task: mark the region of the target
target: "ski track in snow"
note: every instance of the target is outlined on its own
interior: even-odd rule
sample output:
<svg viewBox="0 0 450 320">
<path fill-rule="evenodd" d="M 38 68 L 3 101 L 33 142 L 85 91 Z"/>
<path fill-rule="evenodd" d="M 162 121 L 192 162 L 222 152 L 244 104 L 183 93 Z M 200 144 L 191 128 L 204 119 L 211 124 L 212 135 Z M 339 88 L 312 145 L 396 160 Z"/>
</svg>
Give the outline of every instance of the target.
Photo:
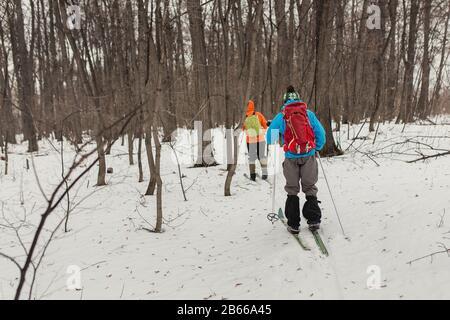
<svg viewBox="0 0 450 320">
<path fill-rule="evenodd" d="M 330 257 L 322 256 L 302 219 L 302 236 L 313 251 L 303 251 L 280 222 L 270 223 L 266 217 L 271 211 L 271 185 L 267 183 L 253 183 L 243 176 L 248 165 L 240 165 L 233 181 L 231 197 L 224 197 L 225 166 L 195 169 L 183 165 L 188 202 L 183 201 L 176 170 L 169 147 L 163 145 L 162 166 L 164 219 L 164 234 L 150 233 L 141 228 L 153 228 L 148 223 L 155 223 L 155 197 L 143 197 L 148 181 L 137 183 L 138 167 L 128 165 L 127 145 L 115 144 L 106 164 L 114 168 L 114 174 L 108 175 L 108 187 L 95 188 L 97 170 L 93 170 L 71 191 L 71 200 L 76 203 L 89 194 L 95 192 L 81 203 L 70 216 L 68 234 L 60 230 L 50 246 L 38 274 L 33 297 L 37 299 L 347 299 L 450 299 L 449 257 L 444 254 L 410 264 L 406 262 L 440 250 L 439 242 L 450 246 L 450 159 L 446 157 L 410 164 L 397 160 L 402 158 L 415 159 L 389 152 L 404 152 L 418 147 L 416 143 L 386 148 L 389 153 L 372 157 L 380 166 L 376 165 L 364 152 L 379 152 L 381 148 L 414 136 L 450 136 L 450 126 L 430 126 L 408 125 L 402 135 L 402 126 L 382 125 L 376 142 L 356 140 L 353 147 L 342 157 L 322 160 L 349 241 L 345 240 L 340 229 L 324 179 L 323 172 L 319 171 L 319 196 L 324 214 L 322 236 L 330 252 Z M 27 220 L 35 226 L 45 205 L 32 169 L 25 170 L 26 143 L 10 147 L 10 176 L 3 175 L 4 162 L 0 162 L 0 205 L 6 218 L 13 223 L 27 214 Z M 47 195 L 60 180 L 60 159 L 58 153 L 44 140 L 34 162 L 43 187 Z M 12 298 L 19 273 L 9 261 L 0 258 L 0 299 Z M 0 251 L 23 261 L 23 252 L 12 231 L 0 226 Z M 81 268 L 82 290 L 70 290 L 66 288 L 67 267 L 75 264 Z M 369 266 L 378 266 L 381 273 L 381 290 L 368 290 Z M 284 177 L 280 171 L 277 176 L 276 208 L 284 207 Z M 450 139 L 421 138 L 422 142 L 444 149 L 450 149 Z M 28 225 L 19 231 L 27 247 L 30 243 L 33 227 Z M 49 221 L 49 227 L 64 215 L 65 200 Z M 343 127 L 337 138 L 345 149 L 352 141 L 346 141 L 347 128 Z M 65 160 L 67 168 L 74 152 L 66 143 Z M 354 137 L 360 126 L 351 126 L 350 137 Z M 220 139 L 215 139 L 216 148 L 220 149 Z M 20 205 L 22 184 L 24 204 Z M 362 130 L 361 137 L 368 136 L 367 130 Z M 146 161 L 143 174 L 148 177 Z"/>
</svg>

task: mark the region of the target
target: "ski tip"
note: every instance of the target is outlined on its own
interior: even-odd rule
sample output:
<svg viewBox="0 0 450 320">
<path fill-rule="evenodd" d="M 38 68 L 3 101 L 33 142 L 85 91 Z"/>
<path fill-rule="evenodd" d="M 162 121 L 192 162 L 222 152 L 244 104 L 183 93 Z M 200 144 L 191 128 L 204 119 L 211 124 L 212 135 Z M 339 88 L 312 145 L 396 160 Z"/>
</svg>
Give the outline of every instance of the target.
<svg viewBox="0 0 450 320">
<path fill-rule="evenodd" d="M 284 218 L 284 214 L 282 209 L 280 207 L 278 211 L 278 215 L 280 218 Z"/>
</svg>

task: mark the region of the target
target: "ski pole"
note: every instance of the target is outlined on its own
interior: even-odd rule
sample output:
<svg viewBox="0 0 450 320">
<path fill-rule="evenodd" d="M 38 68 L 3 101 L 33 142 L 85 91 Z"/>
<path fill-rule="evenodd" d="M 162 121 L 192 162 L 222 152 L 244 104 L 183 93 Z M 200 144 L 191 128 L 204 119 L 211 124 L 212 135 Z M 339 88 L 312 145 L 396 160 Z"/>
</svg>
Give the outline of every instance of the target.
<svg viewBox="0 0 450 320">
<path fill-rule="evenodd" d="M 272 189 L 272 208 L 271 212 L 267 215 L 267 219 L 272 223 L 273 223 L 278 220 L 279 220 L 278 214 L 275 211 L 275 202 L 276 182 L 276 149 L 275 145 L 273 149 L 274 157 L 274 175 Z"/>
<path fill-rule="evenodd" d="M 323 165 L 321 159 L 320 155 L 317 151 L 317 157 L 318 155 L 320 165 L 322 169 L 329 193 L 337 216 L 342 232 L 345 238 L 347 239 L 347 237 L 342 224 L 339 213 L 337 209 L 336 203 L 335 203 L 333 195 L 327 178 Z"/>
<path fill-rule="evenodd" d="M 276 159 L 276 153 L 277 155 L 276 145 L 273 146 L 274 162 L 274 167 L 273 165 L 274 171 L 273 187 L 272 198 L 272 213 L 275 213 L 275 200 L 276 182 L 276 164 L 277 166 Z"/>
</svg>

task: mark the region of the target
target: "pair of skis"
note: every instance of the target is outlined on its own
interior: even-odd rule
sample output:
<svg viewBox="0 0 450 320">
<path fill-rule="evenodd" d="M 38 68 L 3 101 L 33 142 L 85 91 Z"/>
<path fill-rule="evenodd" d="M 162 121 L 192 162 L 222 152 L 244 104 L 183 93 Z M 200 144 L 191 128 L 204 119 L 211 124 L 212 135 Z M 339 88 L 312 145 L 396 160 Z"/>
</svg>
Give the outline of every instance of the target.
<svg viewBox="0 0 450 320">
<path fill-rule="evenodd" d="M 317 230 L 314 231 L 310 230 L 314 238 L 316 243 L 320 250 L 323 255 L 328 256 L 329 254 L 327 249 L 323 241 L 322 240 L 320 235 Z M 306 251 L 310 251 L 311 250 L 306 244 L 303 240 L 300 235 L 293 235 L 294 237 L 302 248 Z M 284 216 L 283 210 L 280 208 L 278 211 L 278 218 L 287 228 L 287 223 Z"/>
</svg>

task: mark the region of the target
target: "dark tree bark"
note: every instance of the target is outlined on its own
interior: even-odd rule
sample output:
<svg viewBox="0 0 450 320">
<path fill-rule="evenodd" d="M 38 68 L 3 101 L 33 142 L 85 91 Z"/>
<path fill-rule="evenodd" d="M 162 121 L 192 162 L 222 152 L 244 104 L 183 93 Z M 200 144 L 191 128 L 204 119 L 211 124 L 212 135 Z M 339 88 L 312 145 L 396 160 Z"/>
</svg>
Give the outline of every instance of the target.
<svg viewBox="0 0 450 320">
<path fill-rule="evenodd" d="M 15 120 L 13 115 L 11 99 L 11 91 L 10 78 L 8 64 L 8 52 L 6 48 L 6 41 L 3 28 L 2 22 L 0 20 L 0 39 L 1 43 L 0 54 L 0 64 L 1 68 L 0 77 L 0 92 L 1 96 L 0 109 L 0 135 L 4 141 L 5 144 L 9 143 L 13 144 L 17 144 L 16 137 L 16 131 Z"/>
<path fill-rule="evenodd" d="M 450 20 L 450 2 L 448 5 L 446 16 L 444 19 L 445 22 L 444 27 L 444 31 L 443 36 L 440 62 L 437 75 L 436 84 L 433 93 L 432 99 L 430 105 L 431 113 L 435 113 L 436 111 L 437 104 L 440 99 L 441 93 L 442 79 L 444 67 L 449 54 L 450 54 L 447 49 L 448 37 L 448 31 Z"/>
<path fill-rule="evenodd" d="M 62 20 L 58 22 L 60 29 L 65 30 L 65 34 L 68 40 L 74 55 L 74 58 L 77 63 L 78 69 L 85 89 L 89 97 L 93 98 L 95 108 L 98 119 L 96 129 L 95 137 L 99 159 L 99 166 L 97 180 L 97 186 L 101 186 L 106 185 L 106 174 L 105 143 L 102 136 L 105 126 L 100 101 L 100 97 L 99 86 L 97 78 L 89 52 L 89 48 L 87 46 L 86 38 L 83 38 L 83 43 L 87 56 L 87 62 L 90 66 L 90 70 L 92 79 L 90 81 L 86 67 L 86 62 L 82 59 L 81 54 L 75 39 L 70 30 L 66 30 L 62 21 L 67 21 L 67 15 L 65 11 L 65 7 L 64 0 L 59 0 L 60 9 L 59 10 Z"/>
<path fill-rule="evenodd" d="M 331 37 L 333 30 L 333 18 L 332 16 L 333 4 L 326 0 L 318 0 L 316 3 L 316 33 L 316 65 L 315 88 L 316 95 L 315 100 L 315 105 L 318 112 L 318 116 L 325 128 L 327 141 L 322 151 L 323 156 L 333 156 L 343 153 L 338 148 L 335 143 L 332 131 L 332 118 L 330 90 L 329 83 L 330 75 L 330 52 L 328 47 L 330 43 Z"/>
<path fill-rule="evenodd" d="M 18 89 L 19 105 L 21 109 L 24 137 L 28 142 L 28 152 L 34 152 L 38 151 L 38 145 L 33 113 L 33 105 L 34 83 L 32 75 L 33 63 L 32 64 L 33 54 L 33 48 L 34 36 L 33 34 L 29 52 L 25 36 L 24 20 L 21 0 L 14 0 L 14 4 L 9 3 L 7 7 L 9 19 L 9 27 L 11 35 L 11 42 L 13 55 L 14 67 Z"/>
<path fill-rule="evenodd" d="M 375 44 L 375 56 L 373 62 L 373 72 L 375 75 L 375 85 L 373 97 L 373 104 L 370 118 L 369 131 L 371 132 L 375 131 L 375 124 L 378 120 L 381 105 L 384 105 L 384 88 L 385 78 L 384 73 L 385 53 L 389 44 L 389 38 L 396 30 L 391 28 L 387 41 L 385 38 L 386 27 L 385 23 L 386 19 L 386 6 L 387 4 L 386 0 L 379 0 L 378 3 L 381 9 L 381 30 L 373 30 L 369 32 L 373 34 L 373 39 L 371 39 Z"/>
<path fill-rule="evenodd" d="M 423 2 L 424 22 L 424 26 L 423 30 L 424 36 L 423 52 L 422 69 L 422 82 L 419 100 L 417 110 L 418 108 L 418 114 L 421 119 L 426 119 L 430 110 L 429 107 L 429 100 L 430 78 L 431 65 L 430 56 L 430 46 L 431 12 L 432 2 L 430 1 Z"/>
<path fill-rule="evenodd" d="M 393 31 L 390 36 L 389 51 L 389 55 L 387 63 L 386 103 L 385 116 L 384 118 L 390 120 L 394 118 L 394 114 L 396 105 L 395 100 L 396 100 L 397 90 L 398 71 L 396 65 L 396 54 L 397 14 L 398 0 L 389 0 L 389 7 L 390 27 Z"/>
<path fill-rule="evenodd" d="M 204 28 L 204 23 L 202 15 L 202 8 L 200 4 L 200 0 L 187 0 L 187 9 L 189 20 L 189 28 L 191 37 L 193 72 L 193 84 L 194 100 L 196 108 L 203 108 L 203 111 L 201 111 L 202 131 L 197 132 L 197 155 L 196 166 L 207 166 L 214 165 L 215 161 L 211 152 L 204 152 L 211 141 L 211 131 L 208 130 L 212 127 L 212 107 L 210 98 L 210 90 L 209 71 L 207 58 Z"/>
<path fill-rule="evenodd" d="M 255 12 L 255 21 L 252 25 L 254 29 L 251 35 L 250 45 L 252 49 L 254 49 L 256 43 L 257 33 L 259 29 L 261 17 L 263 10 L 263 0 L 258 0 L 256 5 Z M 252 50 L 251 49 L 252 54 L 250 56 L 248 80 L 243 101 L 247 101 L 250 99 L 252 92 L 252 86 L 256 62 L 255 60 L 256 50 Z M 237 164 L 238 152 L 235 152 L 234 158 L 234 162 L 230 168 L 227 175 L 224 187 L 224 196 L 231 196 L 231 185 L 233 177 L 234 176 Z M 236 151 L 238 144 L 238 138 L 235 134 L 234 146 Z M 245 111 L 240 122 L 242 124 L 245 118 Z"/>
<path fill-rule="evenodd" d="M 414 107 L 413 105 L 414 97 L 414 76 L 415 64 L 416 52 L 417 30 L 417 21 L 419 10 L 419 0 L 411 0 L 410 16 L 409 27 L 409 37 L 408 42 L 407 57 L 405 61 L 404 86 L 405 85 L 403 104 L 402 103 L 399 118 L 405 123 L 409 122 L 412 119 Z"/>
</svg>

